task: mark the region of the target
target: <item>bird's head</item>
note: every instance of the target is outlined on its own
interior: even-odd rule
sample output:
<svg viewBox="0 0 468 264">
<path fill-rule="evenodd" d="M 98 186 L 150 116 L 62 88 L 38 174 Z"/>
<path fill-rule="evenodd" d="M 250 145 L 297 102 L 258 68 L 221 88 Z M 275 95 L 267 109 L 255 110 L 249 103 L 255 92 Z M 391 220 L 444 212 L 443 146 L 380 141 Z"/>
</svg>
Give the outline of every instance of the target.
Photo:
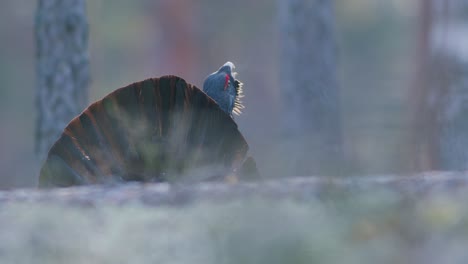
<svg viewBox="0 0 468 264">
<path fill-rule="evenodd" d="M 241 100 L 242 96 L 243 98 L 242 83 L 235 78 L 237 73 L 233 71 L 235 67 L 233 63 L 228 61 L 215 72 L 209 75 L 204 82 L 203 87 L 203 91 L 209 96 L 217 102 L 221 109 L 231 116 L 232 116 L 232 113 L 239 115 L 244 107 Z"/>
</svg>

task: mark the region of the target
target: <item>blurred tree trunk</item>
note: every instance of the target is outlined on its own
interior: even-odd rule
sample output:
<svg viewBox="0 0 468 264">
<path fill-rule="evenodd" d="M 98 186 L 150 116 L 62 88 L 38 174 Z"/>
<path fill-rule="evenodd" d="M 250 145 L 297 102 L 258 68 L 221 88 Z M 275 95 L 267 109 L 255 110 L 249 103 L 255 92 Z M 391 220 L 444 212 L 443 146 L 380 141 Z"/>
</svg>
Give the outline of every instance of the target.
<svg viewBox="0 0 468 264">
<path fill-rule="evenodd" d="M 468 52 L 467 48 L 468 42 L 466 38 L 468 31 L 466 27 L 468 20 L 466 13 L 468 9 L 468 0 L 420 0 L 420 26 L 418 60 L 419 64 L 416 84 L 414 88 L 412 100 L 415 111 L 415 117 L 413 121 L 413 161 L 415 170 L 468 170 Z"/>
<path fill-rule="evenodd" d="M 334 35 L 334 23 L 333 0 L 287 0 L 278 2 L 279 17 L 281 28 L 281 42 L 282 46 L 280 79 L 284 106 L 284 115 L 283 115 L 286 144 L 283 154 L 287 161 L 286 168 L 289 174 L 303 175 L 320 174 L 334 174 L 338 173 L 343 162 L 342 141 L 338 87 L 336 76 L 336 49 Z"/>
<path fill-rule="evenodd" d="M 45 157 L 48 150 L 67 124 L 72 118 L 81 112 L 86 105 L 87 99 L 87 90 L 89 82 L 88 30 L 85 4 L 85 0 L 39 0 L 37 5 L 35 30 L 37 63 L 36 68 L 37 72 L 36 95 L 37 118 L 36 129 L 36 152 L 42 161 Z"/>
<path fill-rule="evenodd" d="M 432 168 L 435 162 L 435 156 L 436 152 L 435 148 L 436 144 L 434 144 L 436 135 L 435 115 L 434 108 L 429 106 L 427 102 L 430 87 L 428 85 L 429 81 L 427 77 L 429 69 L 429 47 L 430 33 L 432 25 L 432 5 L 431 1 L 423 0 L 419 0 L 419 22 L 416 56 L 416 68 L 414 84 L 411 91 L 411 103 L 414 115 L 411 121 L 411 138 L 410 142 L 411 152 L 411 162 L 414 170 L 428 170 Z"/>
<path fill-rule="evenodd" d="M 163 43 L 163 48 L 160 60 L 158 66 L 162 67 L 173 75 L 183 76 L 187 80 L 194 80 L 197 75 L 196 68 L 197 70 L 200 59 L 196 56 L 200 53 L 195 40 L 196 39 L 194 27 L 194 18 L 197 14 L 193 1 L 179 0 L 167 0 L 163 1 L 158 1 L 154 3 L 154 8 L 159 10 L 158 15 L 154 16 L 158 25 L 161 29 L 161 40 Z"/>
</svg>

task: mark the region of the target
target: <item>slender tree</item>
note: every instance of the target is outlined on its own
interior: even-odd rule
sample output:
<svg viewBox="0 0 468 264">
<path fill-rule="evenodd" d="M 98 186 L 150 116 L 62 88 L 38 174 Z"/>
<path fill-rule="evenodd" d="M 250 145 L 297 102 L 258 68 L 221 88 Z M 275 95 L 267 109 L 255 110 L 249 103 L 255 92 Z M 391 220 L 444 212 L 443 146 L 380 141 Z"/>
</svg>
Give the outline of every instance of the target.
<svg viewBox="0 0 468 264">
<path fill-rule="evenodd" d="M 329 0 L 287 0 L 278 1 L 282 48 L 280 81 L 284 105 L 284 126 L 287 148 L 286 158 L 290 161 L 287 167 L 290 173 L 299 174 L 336 173 L 343 161 L 341 127 L 340 122 L 338 88 L 336 76 L 336 49 L 334 35 L 334 21 L 333 2 Z"/>
<path fill-rule="evenodd" d="M 37 72 L 36 95 L 37 116 L 36 131 L 36 150 L 41 160 L 45 158 L 47 152 L 51 145 L 57 138 L 67 123 L 85 107 L 87 100 L 87 89 L 89 82 L 88 28 L 85 4 L 85 0 L 39 0 L 37 5 L 35 34 L 36 40 Z"/>
<path fill-rule="evenodd" d="M 163 44 L 161 57 L 158 61 L 159 65 L 172 74 L 183 76 L 188 80 L 193 80 L 196 75 L 195 71 L 199 66 L 200 60 L 196 57 L 199 53 L 194 32 L 195 32 L 194 18 L 197 14 L 194 8 L 195 2 L 191 1 L 183 1 L 178 0 L 174 1 L 156 1 L 154 4 L 154 9 L 159 10 L 158 15 L 154 16 L 157 24 L 161 31 L 160 40 Z"/>
<path fill-rule="evenodd" d="M 415 170 L 468 170 L 468 108 L 468 57 L 462 36 L 467 35 L 466 25 L 468 18 L 464 12 L 468 7 L 468 0 L 420 0 L 420 29 L 418 51 L 418 70 L 416 86 L 414 87 L 412 100 L 415 114 L 413 121 L 413 150 L 412 155 Z"/>
</svg>

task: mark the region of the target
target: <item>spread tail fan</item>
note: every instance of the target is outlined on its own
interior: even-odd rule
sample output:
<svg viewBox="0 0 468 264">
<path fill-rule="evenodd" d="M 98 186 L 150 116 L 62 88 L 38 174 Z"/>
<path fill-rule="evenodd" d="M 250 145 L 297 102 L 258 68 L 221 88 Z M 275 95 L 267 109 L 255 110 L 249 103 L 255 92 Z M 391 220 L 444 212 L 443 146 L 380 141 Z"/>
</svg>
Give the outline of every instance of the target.
<svg viewBox="0 0 468 264">
<path fill-rule="evenodd" d="M 165 76 L 135 83 L 115 91 L 91 105 L 69 123 L 62 134 L 49 151 L 47 159 L 42 167 L 38 184 L 43 187 L 52 186 L 65 186 L 122 181 L 169 181 L 185 175 L 189 178 L 191 172 L 200 171 L 209 176 L 227 174 L 241 170 L 248 150 L 248 145 L 232 118 L 220 109 L 216 103 L 202 91 L 176 76 Z"/>
</svg>

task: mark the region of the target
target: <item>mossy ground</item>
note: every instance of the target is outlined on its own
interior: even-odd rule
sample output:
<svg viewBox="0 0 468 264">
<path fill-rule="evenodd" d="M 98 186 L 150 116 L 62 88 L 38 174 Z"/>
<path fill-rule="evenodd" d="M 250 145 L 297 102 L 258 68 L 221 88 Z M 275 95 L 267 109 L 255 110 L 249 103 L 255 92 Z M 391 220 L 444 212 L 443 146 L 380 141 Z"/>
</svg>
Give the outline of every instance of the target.
<svg viewBox="0 0 468 264">
<path fill-rule="evenodd" d="M 0 206 L 0 263 L 258 263 L 465 263 L 468 258 L 468 208 L 466 204 L 468 193 L 462 189 L 455 191 L 442 191 L 426 194 L 410 195 L 384 188 L 354 192 L 325 192 L 318 196 L 272 199 L 260 195 L 226 199 L 222 201 L 202 200 L 179 205 L 150 205 L 139 202 L 134 202 L 121 205 L 98 203 L 90 205 L 72 205 L 50 202 L 8 202 Z"/>
</svg>

